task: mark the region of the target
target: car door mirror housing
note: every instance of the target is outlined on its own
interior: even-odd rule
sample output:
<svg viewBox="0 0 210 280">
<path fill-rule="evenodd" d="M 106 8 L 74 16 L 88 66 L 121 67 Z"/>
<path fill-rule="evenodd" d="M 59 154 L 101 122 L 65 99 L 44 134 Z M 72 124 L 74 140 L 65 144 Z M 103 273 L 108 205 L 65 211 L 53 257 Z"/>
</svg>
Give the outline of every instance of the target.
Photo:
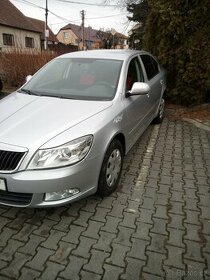
<svg viewBox="0 0 210 280">
<path fill-rule="evenodd" d="M 150 90 L 150 86 L 146 83 L 142 82 L 135 82 L 132 87 L 131 90 L 126 93 L 126 97 L 137 95 L 144 95 L 148 94 Z"/>
</svg>

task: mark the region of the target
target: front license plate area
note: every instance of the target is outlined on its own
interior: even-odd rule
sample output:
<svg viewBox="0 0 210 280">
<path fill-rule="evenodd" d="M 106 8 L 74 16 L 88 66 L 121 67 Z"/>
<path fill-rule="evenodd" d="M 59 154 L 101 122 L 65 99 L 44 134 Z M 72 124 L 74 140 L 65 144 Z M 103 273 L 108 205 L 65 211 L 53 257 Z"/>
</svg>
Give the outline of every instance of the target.
<svg viewBox="0 0 210 280">
<path fill-rule="evenodd" d="M 6 184 L 5 180 L 0 178 L 0 190 L 6 191 Z"/>
</svg>

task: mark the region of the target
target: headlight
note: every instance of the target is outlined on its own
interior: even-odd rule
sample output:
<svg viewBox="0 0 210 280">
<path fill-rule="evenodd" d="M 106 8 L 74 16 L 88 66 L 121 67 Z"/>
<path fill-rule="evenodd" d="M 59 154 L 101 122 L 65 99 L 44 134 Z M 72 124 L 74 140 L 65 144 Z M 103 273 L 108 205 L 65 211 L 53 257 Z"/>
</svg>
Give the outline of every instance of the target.
<svg viewBox="0 0 210 280">
<path fill-rule="evenodd" d="M 70 165 L 74 164 L 80 161 L 86 156 L 90 149 L 93 141 L 93 137 L 92 135 L 88 135 L 74 140 L 61 146 L 53 148 L 47 149 L 41 149 L 37 151 L 37 152 L 32 159 L 28 167 L 28 169 L 43 169 L 59 167 Z"/>
</svg>

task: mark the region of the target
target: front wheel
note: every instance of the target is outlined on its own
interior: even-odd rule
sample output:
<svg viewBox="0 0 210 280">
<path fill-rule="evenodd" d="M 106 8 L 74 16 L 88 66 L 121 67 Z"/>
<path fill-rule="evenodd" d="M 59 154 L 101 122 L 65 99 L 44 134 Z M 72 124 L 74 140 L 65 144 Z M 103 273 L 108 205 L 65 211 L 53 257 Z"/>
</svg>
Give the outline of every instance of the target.
<svg viewBox="0 0 210 280">
<path fill-rule="evenodd" d="M 161 123 L 163 121 L 165 109 L 165 101 L 163 97 L 162 96 L 161 101 L 159 107 L 158 114 L 153 121 L 155 124 Z"/>
<path fill-rule="evenodd" d="M 113 140 L 110 145 L 105 155 L 102 166 L 99 178 L 98 191 L 98 192 L 102 197 L 107 196 L 113 192 L 117 188 L 119 181 L 122 169 L 123 159 L 123 150 L 122 145 L 119 140 Z"/>
</svg>

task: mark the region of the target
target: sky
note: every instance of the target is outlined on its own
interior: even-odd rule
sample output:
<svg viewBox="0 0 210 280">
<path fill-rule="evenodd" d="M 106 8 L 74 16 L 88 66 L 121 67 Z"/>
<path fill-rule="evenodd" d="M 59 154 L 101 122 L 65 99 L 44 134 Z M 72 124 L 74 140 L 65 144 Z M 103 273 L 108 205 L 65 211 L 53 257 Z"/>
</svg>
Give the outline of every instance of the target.
<svg viewBox="0 0 210 280">
<path fill-rule="evenodd" d="M 107 30 L 112 28 L 121 33 L 127 35 L 132 26 L 128 23 L 127 16 L 128 14 L 126 10 L 121 8 L 110 1 L 109 7 L 104 4 L 104 0 L 38 0 L 9 0 L 26 16 L 31 17 L 45 21 L 45 13 L 46 1 L 48 2 L 48 25 L 56 35 L 60 29 L 69 23 L 72 23 L 77 25 L 81 25 L 81 11 L 84 10 L 85 12 L 85 27 L 90 26 L 95 29 L 102 29 Z"/>
</svg>

